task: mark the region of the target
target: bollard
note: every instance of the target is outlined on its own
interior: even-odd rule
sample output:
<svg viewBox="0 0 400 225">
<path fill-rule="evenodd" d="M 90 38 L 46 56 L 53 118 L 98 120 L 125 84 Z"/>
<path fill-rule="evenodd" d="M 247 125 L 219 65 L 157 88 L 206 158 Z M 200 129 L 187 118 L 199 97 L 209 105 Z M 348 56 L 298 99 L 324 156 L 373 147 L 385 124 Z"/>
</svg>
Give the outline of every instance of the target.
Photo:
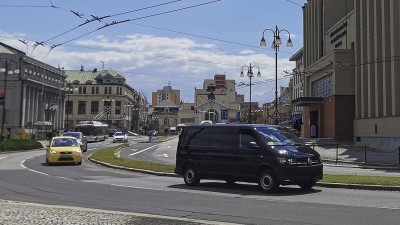
<svg viewBox="0 0 400 225">
<path fill-rule="evenodd" d="M 399 149 L 399 155 L 398 153 L 399 161 L 399 168 L 400 166 L 400 146 Z"/>
<path fill-rule="evenodd" d="M 367 147 L 365 144 L 364 148 L 365 162 L 366 164 L 367 162 Z"/>
<path fill-rule="evenodd" d="M 336 148 L 336 166 L 338 162 L 338 150 L 339 146 L 337 143 Z"/>
</svg>

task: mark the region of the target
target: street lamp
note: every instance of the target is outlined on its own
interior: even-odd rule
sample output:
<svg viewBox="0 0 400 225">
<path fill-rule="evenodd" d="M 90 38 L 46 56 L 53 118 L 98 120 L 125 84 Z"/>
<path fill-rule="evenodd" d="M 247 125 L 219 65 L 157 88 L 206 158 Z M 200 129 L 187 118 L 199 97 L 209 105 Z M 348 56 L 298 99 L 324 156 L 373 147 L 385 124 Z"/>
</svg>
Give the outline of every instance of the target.
<svg viewBox="0 0 400 225">
<path fill-rule="evenodd" d="M 266 45 L 266 41 L 264 37 L 265 31 L 270 30 L 273 34 L 273 41 L 271 47 L 275 52 L 275 101 L 275 113 L 272 115 L 279 115 L 278 106 L 278 89 L 277 85 L 278 81 L 277 76 L 277 57 L 280 45 L 282 42 L 280 35 L 281 31 L 287 32 L 289 36 L 286 46 L 289 47 L 293 47 L 293 43 L 291 40 L 289 31 L 285 29 L 279 29 L 276 25 L 275 30 L 271 29 L 265 29 L 263 32 L 262 38 L 260 42 L 260 46 L 265 47 Z M 279 119 L 275 118 L 275 124 L 278 124 L 278 120 Z"/>
<path fill-rule="evenodd" d="M 70 82 L 68 82 L 66 87 L 63 88 L 64 91 L 67 91 L 67 96 L 66 113 L 66 129 L 69 130 L 69 115 L 71 112 L 72 115 L 72 111 L 70 112 L 71 109 L 70 96 L 71 92 L 74 93 L 72 92 L 79 89 L 72 87 Z"/>
<path fill-rule="evenodd" d="M 111 104 L 112 101 L 114 101 L 114 99 L 110 99 L 108 94 L 106 99 L 102 99 L 102 100 L 104 103 L 104 111 L 108 111 L 106 113 L 106 119 L 108 125 L 109 123 L 109 116 L 108 116 L 112 109 Z"/>
<path fill-rule="evenodd" d="M 249 77 L 250 83 L 249 82 L 250 91 L 250 95 L 249 112 L 249 119 L 248 123 L 250 124 L 252 123 L 251 116 L 251 110 L 252 106 L 251 93 L 252 79 L 254 76 L 253 72 L 252 71 L 254 67 L 258 68 L 258 70 L 257 77 L 261 77 L 260 68 L 256 65 L 251 65 L 251 62 L 249 66 L 246 65 L 242 66 L 241 73 L 240 72 L 240 77 L 244 77 L 243 68 L 245 68 L 246 67 L 248 71 L 247 72 L 247 77 Z"/>
<path fill-rule="evenodd" d="M 2 118 L 1 130 L 1 134 L 0 141 L 2 142 L 4 138 L 3 133 L 4 135 L 4 127 L 6 115 L 6 105 L 7 81 L 7 76 L 15 73 L 19 75 L 20 71 L 18 68 L 12 69 L 10 64 L 12 63 L 18 66 L 16 61 L 10 60 L 4 60 L 5 64 L 4 68 L 2 67 L 0 67 L 0 72 L 4 73 L 4 90 L 2 98 L 3 98 Z"/>
</svg>

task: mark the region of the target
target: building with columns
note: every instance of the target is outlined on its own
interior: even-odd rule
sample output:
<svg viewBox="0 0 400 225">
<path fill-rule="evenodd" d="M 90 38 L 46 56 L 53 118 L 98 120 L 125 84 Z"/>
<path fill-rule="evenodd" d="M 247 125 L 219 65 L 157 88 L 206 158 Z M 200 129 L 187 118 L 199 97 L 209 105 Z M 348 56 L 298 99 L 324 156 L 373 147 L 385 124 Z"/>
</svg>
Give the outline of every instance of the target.
<svg viewBox="0 0 400 225">
<path fill-rule="evenodd" d="M 64 103 L 65 93 L 62 89 L 65 83 L 65 78 L 64 71 L 29 57 L 23 52 L 19 50 L 0 42 L 0 111 L 1 131 L 4 136 L 7 128 L 12 134 L 17 134 L 21 132 L 22 128 L 28 129 L 28 132 L 36 128 L 47 131 L 64 129 Z M 46 137 L 38 136 L 37 138 L 41 139 Z"/>
<path fill-rule="evenodd" d="M 304 22 L 304 73 L 305 83 L 304 96 L 294 100 L 295 104 L 304 106 L 304 137 L 310 137 L 333 138 L 337 140 L 354 140 L 355 142 L 388 149 L 396 149 L 400 144 L 400 65 L 398 61 L 400 53 L 400 0 L 349 0 L 345 1 L 329 0 L 308 0 L 303 8 Z"/>
</svg>

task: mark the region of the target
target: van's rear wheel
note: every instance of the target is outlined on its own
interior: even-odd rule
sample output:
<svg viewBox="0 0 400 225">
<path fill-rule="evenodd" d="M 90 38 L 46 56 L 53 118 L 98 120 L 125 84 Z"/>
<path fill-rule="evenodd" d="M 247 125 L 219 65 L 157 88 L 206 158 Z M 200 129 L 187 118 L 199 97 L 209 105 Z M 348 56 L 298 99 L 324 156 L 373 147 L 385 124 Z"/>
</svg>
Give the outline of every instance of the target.
<svg viewBox="0 0 400 225">
<path fill-rule="evenodd" d="M 195 186 L 199 184 L 200 182 L 200 178 L 196 168 L 194 166 L 190 165 L 186 167 L 185 166 L 184 173 L 184 181 L 186 185 L 191 186 Z"/>
<path fill-rule="evenodd" d="M 270 170 L 264 170 L 260 172 L 259 177 L 258 184 L 262 191 L 266 193 L 271 193 L 276 191 L 279 187 L 279 185 L 276 178 L 274 173 Z"/>
</svg>

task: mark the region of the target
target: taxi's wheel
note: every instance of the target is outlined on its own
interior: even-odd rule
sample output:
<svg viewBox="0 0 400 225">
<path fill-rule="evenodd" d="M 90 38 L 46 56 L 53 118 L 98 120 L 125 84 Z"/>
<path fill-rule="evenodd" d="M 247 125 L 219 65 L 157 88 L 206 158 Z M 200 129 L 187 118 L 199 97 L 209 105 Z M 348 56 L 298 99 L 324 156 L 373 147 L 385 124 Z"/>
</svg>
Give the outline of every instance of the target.
<svg viewBox="0 0 400 225">
<path fill-rule="evenodd" d="M 185 166 L 184 173 L 184 181 L 186 185 L 191 186 L 197 186 L 200 182 L 200 178 L 196 168 L 194 166 L 190 165 L 186 167 Z"/>
<path fill-rule="evenodd" d="M 82 163 L 82 161 L 81 161 L 77 163 L 77 165 L 81 165 Z"/>
<path fill-rule="evenodd" d="M 46 166 L 50 166 L 51 164 L 46 157 L 46 163 L 45 161 Z"/>
</svg>

